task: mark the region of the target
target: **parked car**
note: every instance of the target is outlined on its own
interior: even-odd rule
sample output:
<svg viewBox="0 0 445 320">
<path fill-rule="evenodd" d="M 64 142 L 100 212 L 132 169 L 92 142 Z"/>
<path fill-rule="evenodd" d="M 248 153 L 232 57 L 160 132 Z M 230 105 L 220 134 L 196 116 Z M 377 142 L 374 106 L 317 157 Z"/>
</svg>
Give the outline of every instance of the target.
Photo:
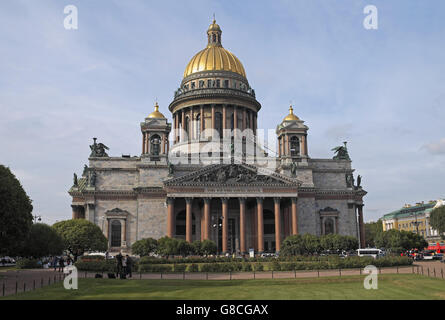
<svg viewBox="0 0 445 320">
<path fill-rule="evenodd" d="M 0 260 L 0 266 L 12 266 L 16 264 L 16 261 L 12 258 L 8 256 L 4 256 L 6 257 L 1 257 Z"/>
</svg>

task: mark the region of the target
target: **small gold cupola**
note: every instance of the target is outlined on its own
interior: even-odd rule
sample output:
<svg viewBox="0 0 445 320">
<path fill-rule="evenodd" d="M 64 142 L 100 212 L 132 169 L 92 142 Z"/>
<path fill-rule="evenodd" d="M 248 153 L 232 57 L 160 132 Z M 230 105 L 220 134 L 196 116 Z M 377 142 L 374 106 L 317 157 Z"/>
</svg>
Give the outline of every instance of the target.
<svg viewBox="0 0 445 320">
<path fill-rule="evenodd" d="M 293 109 L 292 104 L 289 108 L 289 114 L 282 120 L 285 121 L 299 121 L 300 119 L 293 113 Z"/>
<path fill-rule="evenodd" d="M 159 107 L 157 101 L 154 107 L 155 110 L 150 114 L 149 114 L 147 118 L 166 119 L 165 118 L 165 116 L 160 112 L 159 111 Z"/>
<path fill-rule="evenodd" d="M 209 27 L 207 32 L 208 36 L 208 48 L 213 47 L 222 47 L 221 37 L 222 31 L 219 25 L 217 23 L 216 25 L 216 20 L 214 19 L 212 24 Z"/>
</svg>

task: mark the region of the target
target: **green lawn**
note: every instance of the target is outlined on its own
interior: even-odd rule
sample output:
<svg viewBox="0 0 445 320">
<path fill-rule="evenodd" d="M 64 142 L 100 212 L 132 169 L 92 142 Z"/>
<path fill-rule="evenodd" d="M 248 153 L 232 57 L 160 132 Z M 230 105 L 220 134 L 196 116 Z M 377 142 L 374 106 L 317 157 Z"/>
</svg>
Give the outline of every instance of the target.
<svg viewBox="0 0 445 320">
<path fill-rule="evenodd" d="M 41 289 L 4 298 L 6 299 L 145 299 L 207 299 L 211 300 L 220 299 L 262 299 L 266 300 L 281 299 L 426 299 L 445 299 L 445 281 L 418 275 L 379 275 L 378 290 L 366 290 L 363 286 L 364 276 L 347 276 L 340 278 L 287 279 L 218 281 L 213 280 L 140 280 L 98 279 L 79 279 L 79 290 L 65 290 L 60 283 Z"/>
</svg>

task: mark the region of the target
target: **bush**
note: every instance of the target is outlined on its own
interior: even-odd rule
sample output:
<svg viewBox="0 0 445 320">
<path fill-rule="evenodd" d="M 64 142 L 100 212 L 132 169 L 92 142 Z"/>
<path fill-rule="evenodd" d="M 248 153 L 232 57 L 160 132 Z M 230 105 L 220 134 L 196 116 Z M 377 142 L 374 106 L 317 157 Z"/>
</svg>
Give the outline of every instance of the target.
<svg viewBox="0 0 445 320">
<path fill-rule="evenodd" d="M 142 264 L 144 265 L 139 265 L 138 271 L 141 272 L 172 272 L 173 270 L 173 265 L 152 265 Z"/>
<path fill-rule="evenodd" d="M 40 261 L 40 264 L 38 259 L 33 259 L 23 258 L 19 260 L 18 260 L 16 264 L 16 266 L 20 269 L 31 269 L 42 268 L 42 265 Z"/>
<path fill-rule="evenodd" d="M 187 266 L 186 271 L 189 272 L 198 272 L 199 270 L 199 266 L 196 264 L 191 264 Z"/>
<path fill-rule="evenodd" d="M 176 272 L 185 272 L 186 270 L 187 265 L 185 264 L 174 264 L 173 267 L 173 271 Z"/>
<path fill-rule="evenodd" d="M 106 272 L 113 272 L 113 273 L 117 271 L 116 263 L 115 260 L 86 260 L 82 258 L 75 263 L 76 268 L 80 271 Z M 135 269 L 134 266 L 133 269 Z"/>
<path fill-rule="evenodd" d="M 256 271 L 263 271 L 264 269 L 264 265 L 260 263 L 254 263 L 253 266 L 253 270 Z"/>
</svg>

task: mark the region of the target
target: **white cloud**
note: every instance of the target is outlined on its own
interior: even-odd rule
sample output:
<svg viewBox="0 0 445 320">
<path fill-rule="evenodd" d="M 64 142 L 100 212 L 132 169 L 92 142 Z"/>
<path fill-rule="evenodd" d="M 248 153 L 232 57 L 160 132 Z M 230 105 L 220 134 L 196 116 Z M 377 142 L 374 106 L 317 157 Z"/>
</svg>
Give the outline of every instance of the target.
<svg viewBox="0 0 445 320">
<path fill-rule="evenodd" d="M 437 142 L 426 144 L 422 146 L 422 149 L 426 149 L 429 153 L 434 154 L 445 154 L 445 138 L 442 138 Z"/>
</svg>

